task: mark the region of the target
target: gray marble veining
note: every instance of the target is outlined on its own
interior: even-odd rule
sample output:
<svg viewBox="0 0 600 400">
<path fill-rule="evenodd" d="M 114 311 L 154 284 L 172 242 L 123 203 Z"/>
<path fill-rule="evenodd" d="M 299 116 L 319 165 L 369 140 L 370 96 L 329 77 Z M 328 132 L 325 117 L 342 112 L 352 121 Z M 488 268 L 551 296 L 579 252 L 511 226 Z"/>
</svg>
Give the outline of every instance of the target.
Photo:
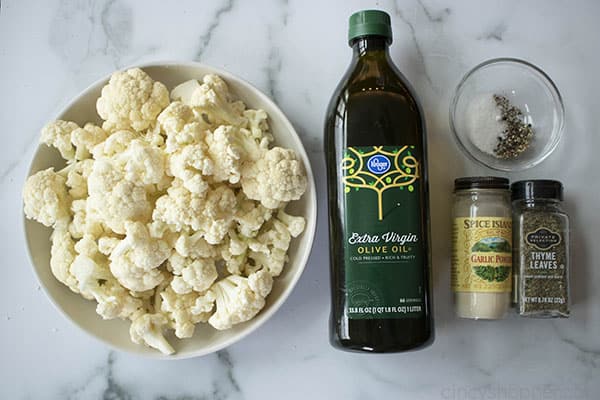
<svg viewBox="0 0 600 400">
<path fill-rule="evenodd" d="M 595 265 L 600 253 L 594 239 L 600 235 L 600 216 L 595 199 L 600 193 L 600 161 L 594 153 L 600 144 L 597 86 L 600 57 L 597 52 L 599 2 L 579 1 L 577 7 L 555 0 L 543 3 L 511 1 L 480 3 L 444 0 L 319 1 L 283 0 L 146 1 L 106 0 L 1 0 L 0 7 L 0 134 L 4 142 L 0 149 L 1 253 L 5 280 L 0 296 L 0 399 L 70 399 L 151 400 L 356 398 L 361 399 L 595 399 L 600 393 L 599 367 L 600 363 L 600 274 Z M 31 273 L 21 232 L 20 192 L 41 128 L 68 100 L 97 79 L 129 64 L 162 59 L 196 60 L 229 70 L 259 87 L 280 105 L 300 134 L 315 166 L 318 178 L 320 219 L 314 250 L 302 279 L 282 309 L 263 328 L 226 350 L 200 359 L 169 362 L 147 360 L 112 351 L 81 332 L 52 308 Z M 432 348 L 409 354 L 382 356 L 355 355 L 335 351 L 327 344 L 328 289 L 322 129 L 326 104 L 349 63 L 351 52 L 346 43 L 347 16 L 359 8 L 384 8 L 392 15 L 394 38 L 391 54 L 420 97 L 428 121 L 435 301 L 437 337 Z M 449 221 L 451 182 L 456 176 L 492 173 L 466 160 L 449 136 L 448 107 L 456 83 L 468 69 L 489 57 L 518 56 L 538 64 L 552 76 L 562 93 L 568 113 L 564 140 L 550 159 L 528 172 L 511 174 L 509 178 L 553 177 L 565 182 L 568 208 L 574 223 L 573 314 L 569 320 L 522 320 L 515 317 L 488 323 L 459 320 L 453 317 L 449 291 L 450 227 Z"/>
</svg>

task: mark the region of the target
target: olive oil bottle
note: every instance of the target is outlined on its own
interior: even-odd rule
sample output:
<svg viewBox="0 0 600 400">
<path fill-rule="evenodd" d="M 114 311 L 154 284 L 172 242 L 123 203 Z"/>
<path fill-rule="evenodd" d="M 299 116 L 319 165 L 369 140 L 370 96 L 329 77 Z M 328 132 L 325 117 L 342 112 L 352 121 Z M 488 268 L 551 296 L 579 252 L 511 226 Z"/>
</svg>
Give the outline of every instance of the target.
<svg viewBox="0 0 600 400">
<path fill-rule="evenodd" d="M 392 41 L 390 18 L 384 11 L 367 10 L 355 13 L 350 18 L 349 43 L 353 50 L 352 62 L 331 100 L 326 117 L 325 141 L 328 187 L 332 310 L 330 324 L 330 338 L 332 345 L 343 350 L 371 352 L 400 352 L 424 347 L 433 341 L 433 324 L 431 307 L 427 163 L 425 127 L 421 109 L 407 82 L 390 59 L 388 48 Z"/>
</svg>

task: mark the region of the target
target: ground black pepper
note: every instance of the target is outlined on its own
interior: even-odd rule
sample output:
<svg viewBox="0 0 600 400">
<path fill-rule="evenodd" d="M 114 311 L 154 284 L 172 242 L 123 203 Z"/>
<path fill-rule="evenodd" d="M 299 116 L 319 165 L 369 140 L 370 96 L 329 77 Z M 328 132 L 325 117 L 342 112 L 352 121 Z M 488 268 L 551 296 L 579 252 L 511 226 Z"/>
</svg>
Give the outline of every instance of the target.
<svg viewBox="0 0 600 400">
<path fill-rule="evenodd" d="M 525 123 L 522 118 L 523 112 L 517 107 L 511 104 L 509 100 L 505 96 L 494 94 L 493 97 L 497 107 L 501 110 L 500 119 L 506 123 L 506 128 L 498 138 L 498 142 L 494 150 L 494 154 L 499 158 L 504 159 L 513 159 L 526 150 L 529 146 L 534 135 L 534 131 L 531 124 Z"/>
</svg>

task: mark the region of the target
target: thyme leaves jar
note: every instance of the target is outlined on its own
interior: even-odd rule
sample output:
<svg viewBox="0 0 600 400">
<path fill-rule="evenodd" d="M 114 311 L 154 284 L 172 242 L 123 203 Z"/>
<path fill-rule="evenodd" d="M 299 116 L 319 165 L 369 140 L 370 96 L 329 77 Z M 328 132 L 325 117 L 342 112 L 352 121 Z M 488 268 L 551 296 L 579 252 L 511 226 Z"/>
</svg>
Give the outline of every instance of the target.
<svg viewBox="0 0 600 400">
<path fill-rule="evenodd" d="M 505 316 L 511 305 L 512 273 L 512 218 L 509 185 L 508 179 L 497 177 L 467 177 L 455 179 L 453 214 L 453 248 L 451 280 L 454 297 L 455 312 L 458 317 L 476 319 L 500 319 Z"/>
<path fill-rule="evenodd" d="M 512 186 L 513 224 L 513 240 L 515 248 L 514 268 L 517 309 L 519 315 L 530 317 L 569 317 L 569 218 L 562 206 L 563 194 L 563 187 L 560 182 L 552 180 L 529 180 L 516 182 Z"/>
</svg>

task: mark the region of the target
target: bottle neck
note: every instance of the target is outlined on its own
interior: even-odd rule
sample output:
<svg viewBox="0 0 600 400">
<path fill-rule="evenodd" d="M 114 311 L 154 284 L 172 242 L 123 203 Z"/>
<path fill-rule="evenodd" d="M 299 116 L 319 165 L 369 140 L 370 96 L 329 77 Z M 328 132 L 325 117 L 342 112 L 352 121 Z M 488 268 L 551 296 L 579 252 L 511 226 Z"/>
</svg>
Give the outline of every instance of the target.
<svg viewBox="0 0 600 400">
<path fill-rule="evenodd" d="M 388 53 L 389 45 L 387 37 L 371 35 L 373 36 L 364 36 L 354 39 L 351 44 L 353 51 L 353 57 L 356 59 L 375 58 L 379 58 L 387 60 L 389 57 L 389 51 Z"/>
<path fill-rule="evenodd" d="M 531 209 L 539 207 L 543 208 L 549 211 L 556 210 L 562 210 L 562 202 L 556 199 L 536 198 L 538 199 L 521 199 L 512 201 L 523 209 Z"/>
</svg>

